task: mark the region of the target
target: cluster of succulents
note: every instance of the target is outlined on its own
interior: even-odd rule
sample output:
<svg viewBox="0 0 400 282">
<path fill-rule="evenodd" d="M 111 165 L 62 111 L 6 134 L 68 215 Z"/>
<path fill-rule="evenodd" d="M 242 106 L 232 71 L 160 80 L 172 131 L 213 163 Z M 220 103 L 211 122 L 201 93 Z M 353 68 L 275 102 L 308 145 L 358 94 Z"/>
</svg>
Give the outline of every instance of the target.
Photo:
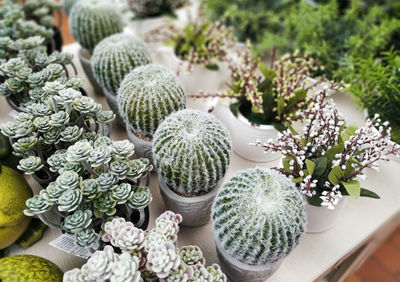
<svg viewBox="0 0 400 282">
<path fill-rule="evenodd" d="M 223 184 L 215 199 L 213 207 L 212 217 L 214 221 L 214 230 L 217 241 L 228 254 L 241 262 L 251 265 L 262 265 L 279 261 L 288 255 L 298 244 L 305 229 L 305 210 L 302 198 L 291 179 L 274 170 L 258 168 L 254 168 L 239 172 Z"/>
<path fill-rule="evenodd" d="M 47 175 L 43 178 L 52 178 L 56 171 L 52 170 L 48 158 L 58 150 L 66 149 L 72 144 L 79 140 L 84 139 L 93 140 L 98 134 L 105 135 L 110 133 L 111 123 L 115 117 L 114 113 L 110 111 L 102 111 L 102 106 L 94 101 L 93 99 L 82 95 L 79 91 L 69 87 L 75 84 L 75 88 L 82 82 L 78 79 L 71 79 L 63 83 L 61 81 L 47 82 L 44 87 L 34 92 L 38 99 L 26 106 L 25 111 L 18 114 L 14 121 L 7 122 L 1 125 L 1 132 L 10 139 L 13 149 L 14 154 L 23 158 L 20 162 L 19 168 L 26 173 L 32 174 L 40 170 Z"/>
<path fill-rule="evenodd" d="M 185 196 L 196 196 L 207 193 L 214 189 L 218 182 L 224 175 L 230 163 L 231 149 L 231 141 L 227 130 L 222 123 L 210 115 L 196 110 L 182 110 L 172 114 L 163 121 L 157 130 L 154 136 L 153 147 L 153 152 L 154 162 L 158 172 L 165 180 L 170 189 L 179 194 Z"/>
<path fill-rule="evenodd" d="M 54 207 L 62 217 L 61 228 L 69 234 L 74 235 L 77 245 L 84 247 L 94 247 L 98 242 L 101 224 L 111 216 L 123 216 L 129 219 L 133 210 L 142 210 L 148 206 L 152 199 L 149 189 L 143 182 L 153 168 L 148 159 L 129 159 L 134 153 L 134 146 L 128 140 L 118 141 L 111 141 L 108 137 L 91 134 L 65 149 L 59 150 L 47 159 L 50 171 L 59 173 L 59 176 L 37 195 L 27 200 L 26 204 L 28 208 L 24 211 L 27 216 L 41 215 L 49 211 Z M 81 134 L 82 130 L 77 129 L 79 133 Z"/>
<path fill-rule="evenodd" d="M 125 76 L 118 91 L 118 107 L 121 116 L 129 127 L 133 130 L 135 134 L 144 136 L 151 139 L 157 128 L 164 119 L 173 112 L 186 108 L 186 97 L 181 83 L 173 72 L 162 66 L 151 64 L 142 66 L 138 67 Z"/>
<path fill-rule="evenodd" d="M 128 0 L 128 4 L 130 8 L 134 13 L 135 17 L 142 18 L 156 16 L 164 14 L 173 14 L 175 9 L 185 4 L 189 0 Z"/>
<path fill-rule="evenodd" d="M 118 11 L 112 1 L 102 0 L 87 0 L 85 1 L 78 1 L 73 5 L 69 15 L 70 26 L 71 32 L 76 41 L 80 43 L 82 47 L 86 49 L 90 52 L 92 52 L 96 45 L 103 39 L 113 34 L 122 32 L 123 28 L 121 17 Z"/>
<path fill-rule="evenodd" d="M 24 11 L 27 19 L 35 21 L 42 26 L 48 27 L 52 27 L 55 21 L 54 12 L 58 11 L 61 7 L 61 4 L 53 0 L 26 0 L 22 5 Z"/>
<path fill-rule="evenodd" d="M 205 265 L 205 259 L 200 248 L 196 246 L 184 246 L 180 248 L 175 247 L 182 217 L 170 211 L 166 211 L 155 220 L 155 227 L 147 232 L 137 228 L 130 222 L 126 221 L 122 218 L 116 217 L 104 224 L 102 240 L 110 245 L 105 246 L 104 250 L 95 252 L 85 265 L 80 269 L 74 269 L 64 273 L 64 281 L 143 281 L 152 281 L 156 280 L 165 281 L 205 281 L 226 282 L 226 277 L 217 264 L 213 264 L 207 267 Z"/>
<path fill-rule="evenodd" d="M 114 34 L 102 40 L 95 48 L 92 57 L 92 68 L 97 81 L 110 92 L 115 95 L 117 92 L 120 85 L 126 74 L 127 74 L 137 67 L 151 63 L 151 59 L 146 46 L 140 39 L 132 35 L 120 34 Z"/>
</svg>

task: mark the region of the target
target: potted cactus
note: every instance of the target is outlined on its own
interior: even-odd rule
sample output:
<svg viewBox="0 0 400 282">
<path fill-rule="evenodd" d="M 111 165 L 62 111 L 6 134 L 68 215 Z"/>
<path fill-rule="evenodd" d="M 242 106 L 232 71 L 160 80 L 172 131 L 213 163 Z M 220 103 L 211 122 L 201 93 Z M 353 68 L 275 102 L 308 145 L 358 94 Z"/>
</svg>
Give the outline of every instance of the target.
<svg viewBox="0 0 400 282">
<path fill-rule="evenodd" d="M 122 216 L 135 224 L 140 228 L 146 229 L 149 219 L 148 204 L 153 200 L 148 186 L 149 182 L 148 174 L 153 169 L 148 159 L 129 159 L 134 153 L 134 145 L 127 140 L 119 141 L 111 141 L 108 137 L 95 134 L 91 139 L 82 139 L 66 149 L 58 151 L 47 159 L 51 171 L 59 173 L 58 178 L 38 194 L 26 201 L 27 209 L 23 212 L 29 216 L 38 215 L 42 221 L 50 226 L 60 228 L 65 232 L 74 236 L 76 244 L 82 247 L 97 248 L 101 226 L 110 216 Z M 53 222 L 47 217 L 49 210 L 58 214 L 60 222 Z"/>
<path fill-rule="evenodd" d="M 115 116 L 111 111 L 102 111 L 100 104 L 95 103 L 93 99 L 82 95 L 80 92 L 70 87 L 77 83 L 81 83 L 81 80 L 71 79 L 64 84 L 60 81 L 47 82 L 44 87 L 37 90 L 31 96 L 37 99 L 31 101 L 26 107 L 26 112 L 19 113 L 14 121 L 5 123 L 1 125 L 1 132 L 10 139 L 13 149 L 13 154 L 22 158 L 18 168 L 24 172 L 33 176 L 36 181 L 44 187 L 57 177 L 58 172 L 51 168 L 48 158 L 58 150 L 65 150 L 70 145 L 81 139 L 91 139 L 98 135 L 96 134 L 107 135 L 111 132 L 111 123 Z"/>
<path fill-rule="evenodd" d="M 182 281 L 205 281 L 226 282 L 226 277 L 217 264 L 213 264 L 207 267 L 201 249 L 196 246 L 184 246 L 179 249 L 175 246 L 182 217 L 167 210 L 156 219 L 154 228 L 146 232 L 135 227 L 131 222 L 127 222 L 122 218 L 117 217 L 104 224 L 102 240 L 108 244 L 104 249 L 93 254 L 81 269 L 72 269 L 64 274 L 63 282 L 88 281 Z"/>
<path fill-rule="evenodd" d="M 154 133 L 161 122 L 171 113 L 185 108 L 186 104 L 186 96 L 179 80 L 174 74 L 164 67 L 152 64 L 148 64 L 134 69 L 124 78 L 118 91 L 118 104 L 119 112 L 125 123 L 130 141 L 135 144 L 136 152 L 140 157 L 145 157 L 152 160 L 152 141 Z"/>
<path fill-rule="evenodd" d="M 182 214 L 184 226 L 199 226 L 207 223 L 210 217 L 212 202 L 218 190 L 218 183 L 224 176 L 229 166 L 231 153 L 231 143 L 228 131 L 219 121 L 209 114 L 195 110 L 182 110 L 172 114 L 163 121 L 154 135 L 153 148 L 154 163 L 157 169 L 160 191 L 167 208 Z"/>
<path fill-rule="evenodd" d="M 242 157 L 251 161 L 260 162 L 267 162 L 279 158 L 279 154 L 265 154 L 261 148 L 252 148 L 248 144 L 258 139 L 274 139 L 279 132 L 291 127 L 301 117 L 297 114 L 315 103 L 316 95 L 323 89 L 328 94 L 341 89 L 341 84 L 328 83 L 324 78 L 313 79 L 309 78 L 310 73 L 318 68 L 316 61 L 309 57 L 295 54 L 284 56 L 277 60 L 272 59 L 271 68 L 267 67 L 259 58 L 253 57 L 250 43 L 248 43 L 246 49 L 239 55 L 237 59 L 230 62 L 232 80 L 227 91 L 209 93 L 201 92 L 188 96 L 194 98 L 228 98 L 227 101 L 223 99 L 210 109 L 227 127 L 231 133 L 233 144 L 233 150 Z"/>
<path fill-rule="evenodd" d="M 313 233 L 325 231 L 333 227 L 340 217 L 340 212 L 344 207 L 346 196 L 350 196 L 354 199 L 361 197 L 380 198 L 377 194 L 361 187 L 359 180 L 365 178 L 364 172 L 367 168 L 378 169 L 378 160 L 388 161 L 388 156 L 400 156 L 400 146 L 389 139 L 391 130 L 388 126 L 388 122 L 384 122 L 377 116 L 370 120 L 361 128 L 346 125 L 346 121 L 334 105 L 321 96 L 321 100 L 301 115 L 305 118 L 304 127 L 301 134 L 287 130 L 279 134 L 276 141 L 270 140 L 264 143 L 259 141 L 255 144 L 267 151 L 281 152 L 283 156 L 281 166 L 278 170 L 292 179 L 306 200 L 307 220 L 307 231 Z"/>
<path fill-rule="evenodd" d="M 232 281 L 264 281 L 278 269 L 283 260 L 298 244 L 305 230 L 306 214 L 302 198 L 292 181 L 281 173 L 270 169 L 254 168 L 239 172 L 227 181 L 223 185 L 215 199 L 212 210 L 213 226 L 218 257 L 223 270 Z"/>
<path fill-rule="evenodd" d="M 103 0 L 88 0 L 84 1 L 79 1 L 72 6 L 69 17 L 71 33 L 77 42 L 78 41 L 81 46 L 79 53 L 79 59 L 87 77 L 94 88 L 96 94 L 102 95 L 102 90 L 95 78 L 92 70 L 91 61 L 92 52 L 96 45 L 103 39 L 113 34 L 120 33 L 123 29 L 121 17 L 118 11 L 111 1 Z"/>
<path fill-rule="evenodd" d="M 136 67 L 150 63 L 151 59 L 146 46 L 140 39 L 132 35 L 122 34 L 114 34 L 104 39 L 95 47 L 92 58 L 92 66 L 94 75 L 99 84 L 103 87 L 103 92 L 111 109 L 118 114 L 117 92 L 124 77 Z"/>
</svg>

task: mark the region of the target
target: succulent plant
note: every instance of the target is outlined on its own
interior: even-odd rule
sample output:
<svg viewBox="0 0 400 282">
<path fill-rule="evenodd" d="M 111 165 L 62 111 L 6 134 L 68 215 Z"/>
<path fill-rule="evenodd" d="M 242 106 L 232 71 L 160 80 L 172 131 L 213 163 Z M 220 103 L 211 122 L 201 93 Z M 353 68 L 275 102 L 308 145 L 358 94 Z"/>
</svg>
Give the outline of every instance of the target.
<svg viewBox="0 0 400 282">
<path fill-rule="evenodd" d="M 171 113 L 185 108 L 186 104 L 186 97 L 180 81 L 173 73 L 164 67 L 158 65 L 150 64 L 135 69 L 125 76 L 118 91 L 118 104 L 120 115 L 133 130 L 137 134 L 152 136 L 161 122 Z"/>
<path fill-rule="evenodd" d="M 85 48 L 91 52 L 98 43 L 103 39 L 113 34 L 122 32 L 123 27 L 121 17 L 112 1 L 102 0 L 88 0 L 84 1 L 79 1 L 73 5 L 69 15 L 70 27 L 73 37 Z"/>
<path fill-rule="evenodd" d="M 287 256 L 298 243 L 305 229 L 305 211 L 302 198 L 291 179 L 274 170 L 257 168 L 239 172 L 226 182 L 220 190 L 214 201 L 212 215 L 216 237 L 228 254 L 240 261 L 250 265 L 258 265 L 277 262 Z"/>
<path fill-rule="evenodd" d="M 54 12 L 61 8 L 61 4 L 53 0 L 26 0 L 22 5 L 27 19 L 35 21 L 42 26 L 48 27 L 52 27 L 55 20 Z"/>
<path fill-rule="evenodd" d="M 135 163 L 127 159 L 134 154 L 133 144 L 120 141 L 112 141 L 107 137 L 99 137 L 95 140 L 89 141 L 85 139 L 78 141 L 67 149 L 58 151 L 48 159 L 49 169 L 59 174 L 55 181 L 50 183 L 47 188 L 27 201 L 27 208 L 24 213 L 31 216 L 41 214 L 55 207 L 63 216 L 61 227 L 64 231 L 74 236 L 78 245 L 85 247 L 92 247 L 98 242 L 99 236 L 98 232 L 102 223 L 106 222 L 111 215 L 124 215 L 129 217 L 133 210 L 144 209 L 151 202 L 152 197 L 148 187 L 141 185 L 141 181 L 153 169 L 148 159 L 137 159 Z M 135 227 L 130 221 L 126 225 L 131 227 L 118 231 L 119 237 L 115 239 L 114 244 L 122 249 L 132 250 L 143 247 L 144 233 Z M 110 172 L 115 163 L 122 164 L 126 167 L 125 174 L 119 172 L 118 177 Z M 97 154 L 92 154 L 100 147 L 109 154 L 99 162 Z M 106 223 L 106 233 L 115 228 Z M 135 175 L 134 180 L 128 175 Z M 116 234 L 110 231 L 113 236 Z"/>
<path fill-rule="evenodd" d="M 166 278 L 171 270 L 177 269 L 180 263 L 180 257 L 177 251 L 175 246 L 170 242 L 165 242 L 161 244 L 151 247 L 148 252 L 147 257 L 147 261 L 146 265 L 147 269 L 151 271 L 156 273 L 158 278 Z"/>
<path fill-rule="evenodd" d="M 62 5 L 66 14 L 67 14 L 68 17 L 69 15 L 69 14 L 73 6 L 78 0 L 62 0 Z"/>
<path fill-rule="evenodd" d="M 128 4 L 132 11 L 134 12 L 136 17 L 141 18 L 155 16 L 163 14 L 169 14 L 173 13 L 175 9 L 185 4 L 189 0 L 128 0 Z"/>
<path fill-rule="evenodd" d="M 164 178 L 170 189 L 179 194 L 187 196 L 194 196 L 209 192 L 215 187 L 217 183 L 224 175 L 230 163 L 231 149 L 231 143 L 228 131 L 220 122 L 210 115 L 196 110 L 182 110 L 171 115 L 160 125 L 154 136 L 153 147 L 154 162 L 159 174 Z"/>
<path fill-rule="evenodd" d="M 110 92 L 116 95 L 119 87 L 126 74 L 127 74 L 135 68 L 139 66 L 149 64 L 151 59 L 146 46 L 140 39 L 132 35 L 122 34 L 114 34 L 102 40 L 95 48 L 92 57 L 92 68 L 97 81 Z"/>
</svg>

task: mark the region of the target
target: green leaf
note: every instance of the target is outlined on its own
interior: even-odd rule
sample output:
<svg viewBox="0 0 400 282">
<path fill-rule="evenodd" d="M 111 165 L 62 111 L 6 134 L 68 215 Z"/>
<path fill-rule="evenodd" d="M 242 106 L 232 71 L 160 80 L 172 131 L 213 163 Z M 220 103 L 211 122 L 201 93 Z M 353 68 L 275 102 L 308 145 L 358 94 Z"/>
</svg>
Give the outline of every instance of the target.
<svg viewBox="0 0 400 282">
<path fill-rule="evenodd" d="M 277 103 L 277 115 L 280 116 L 281 116 L 282 113 L 285 107 L 285 98 L 282 96 L 280 96 Z"/>
<path fill-rule="evenodd" d="M 347 192 L 352 198 L 357 199 L 360 197 L 361 189 L 359 181 L 355 180 L 351 180 L 349 181 L 342 181 L 341 183 L 345 188 Z"/>
<path fill-rule="evenodd" d="M 304 177 L 300 177 L 296 178 L 294 178 L 291 180 L 295 183 L 299 183 L 302 182 L 303 178 Z"/>
<path fill-rule="evenodd" d="M 370 190 L 363 188 L 361 188 L 360 196 L 363 197 L 368 197 L 378 199 L 380 199 L 380 196 L 374 192 Z"/>
<path fill-rule="evenodd" d="M 239 109 L 242 104 L 241 102 L 234 102 L 236 103 L 231 103 L 229 107 L 230 107 L 231 112 L 237 117 L 239 112 Z"/>
<path fill-rule="evenodd" d="M 265 78 L 270 78 L 271 80 L 275 78 L 277 75 L 277 73 L 273 70 L 267 67 L 264 63 L 260 61 L 258 65 L 258 69 L 260 70 L 264 77 Z"/>
<path fill-rule="evenodd" d="M 338 154 L 343 153 L 344 149 L 344 144 L 342 143 L 340 143 L 333 146 L 328 150 L 325 153 L 325 157 L 327 157 L 328 161 L 331 162 L 335 159 L 336 159 L 335 155 Z"/>
<path fill-rule="evenodd" d="M 282 161 L 283 167 L 286 172 L 290 172 L 291 170 L 288 168 L 290 167 L 289 162 L 293 159 L 290 157 L 286 157 L 282 159 Z"/>
<path fill-rule="evenodd" d="M 316 166 L 314 162 L 308 159 L 305 160 L 306 164 L 307 170 L 310 176 L 311 175 L 312 175 Z"/>
<path fill-rule="evenodd" d="M 318 179 L 324 174 L 327 169 L 327 166 L 328 162 L 326 157 L 320 157 L 314 161 L 315 163 L 315 167 L 313 176 L 317 179 Z"/>
<path fill-rule="evenodd" d="M 341 133 L 341 138 L 343 141 L 344 142 L 350 139 L 350 137 L 355 135 L 355 131 L 359 128 L 358 127 L 353 125 L 348 127 L 343 131 L 342 135 Z"/>
<path fill-rule="evenodd" d="M 294 92 L 294 96 L 290 98 L 287 102 L 286 109 L 292 108 L 292 110 L 286 113 L 294 112 L 292 111 L 299 109 L 293 106 L 298 103 L 299 100 L 304 98 L 307 97 L 307 91 L 304 89 L 302 88 L 295 91 Z"/>
<path fill-rule="evenodd" d="M 240 78 L 239 80 L 233 81 L 232 84 L 231 88 L 234 93 L 239 93 L 241 89 L 241 85 L 242 81 Z"/>
<path fill-rule="evenodd" d="M 338 166 L 334 166 L 328 176 L 329 181 L 334 185 L 338 185 L 340 183 L 340 179 L 344 176 L 342 169 Z"/>
<path fill-rule="evenodd" d="M 287 128 L 286 126 L 281 123 L 272 123 L 272 126 L 277 130 L 280 132 L 282 132 L 286 130 Z"/>
<path fill-rule="evenodd" d="M 210 70 L 216 71 L 219 70 L 219 66 L 216 64 L 209 64 L 211 65 L 206 65 L 206 68 Z"/>
</svg>

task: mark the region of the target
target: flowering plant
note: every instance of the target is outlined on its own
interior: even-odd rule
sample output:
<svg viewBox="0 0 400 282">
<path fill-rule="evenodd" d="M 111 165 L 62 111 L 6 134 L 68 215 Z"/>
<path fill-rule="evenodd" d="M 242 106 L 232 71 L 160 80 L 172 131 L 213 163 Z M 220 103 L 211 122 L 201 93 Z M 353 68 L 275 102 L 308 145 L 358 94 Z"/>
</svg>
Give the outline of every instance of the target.
<svg viewBox="0 0 400 282">
<path fill-rule="evenodd" d="M 103 232 L 102 240 L 110 244 L 101 251 L 96 252 L 81 269 L 74 269 L 69 271 L 64 274 L 64 281 L 90 281 L 94 280 L 109 281 L 188 281 L 192 282 L 199 281 L 205 281 L 226 282 L 226 277 L 216 263 L 205 268 L 205 260 L 199 247 L 195 246 L 186 246 L 179 249 L 176 247 L 177 235 L 179 231 L 179 224 L 182 220 L 181 216 L 170 211 L 166 211 L 157 218 L 155 224 L 154 228 L 147 232 L 137 228 L 130 222 L 125 221 L 123 218 L 114 218 L 103 225 Z M 125 267 L 118 267 L 118 274 L 123 280 L 112 279 L 116 268 L 115 264 L 122 255 L 126 259 L 130 258 L 135 267 L 128 267 L 128 262 Z M 117 256 L 116 253 L 123 253 Z"/>
<path fill-rule="evenodd" d="M 46 224 L 46 219 L 41 215 L 55 207 L 62 219 L 61 226 L 62 230 L 74 236 L 77 244 L 83 247 L 94 247 L 98 241 L 101 224 L 109 217 L 115 215 L 123 216 L 129 219 L 134 215 L 135 209 L 140 214 L 138 222 L 143 221 L 144 210 L 151 201 L 152 197 L 148 187 L 142 185 L 143 180 L 153 168 L 148 159 L 129 159 L 134 153 L 134 145 L 127 141 L 112 141 L 107 137 L 89 133 L 86 138 L 79 141 L 63 150 L 59 150 L 48 158 L 47 162 L 50 166 L 50 171 L 59 173 L 59 176 L 37 195 L 27 200 L 26 204 L 28 208 L 24 212 L 27 216 L 39 215 Z M 29 157 L 26 161 L 33 157 Z"/>
<path fill-rule="evenodd" d="M 300 118 L 297 113 L 310 107 L 316 100 L 316 95 L 321 88 L 326 89 L 328 93 L 339 90 L 342 86 L 339 84 L 328 83 L 325 79 L 321 78 L 316 81 L 312 81 L 309 77 L 312 71 L 318 68 L 317 62 L 310 57 L 304 56 L 300 56 L 296 54 L 284 56 L 272 64 L 270 69 L 258 58 L 253 57 L 250 43 L 247 43 L 247 48 L 240 54 L 238 59 L 230 61 L 230 65 L 232 81 L 229 89 L 221 93 L 206 93 L 192 94 L 191 97 L 196 98 L 218 97 L 235 99 L 238 100 L 230 105 L 231 111 L 237 116 L 239 112 L 245 116 L 251 123 L 258 124 L 271 124 L 280 131 L 283 130 L 293 122 Z"/>
<path fill-rule="evenodd" d="M 360 183 L 356 178 L 364 178 L 363 172 L 367 168 L 378 169 L 377 161 L 382 160 L 387 161 L 389 155 L 400 155 L 400 146 L 390 140 L 390 129 L 387 122 L 382 122 L 377 114 L 372 120 L 368 119 L 365 125 L 358 129 L 353 126 L 347 126 L 345 120 L 340 114 L 334 104 L 324 100 L 325 95 L 319 95 L 320 102 L 313 105 L 311 109 L 305 111 L 302 115 L 306 120 L 301 134 L 288 130 L 279 134 L 276 141 L 270 140 L 265 143 L 257 141 L 256 145 L 264 147 L 266 151 L 281 152 L 284 157 L 282 161 L 284 167 L 276 169 L 288 176 L 297 184 L 299 189 L 306 197 L 309 204 L 317 206 L 323 205 L 332 210 L 344 194 L 356 199 L 361 196 L 379 198 L 377 194 L 361 187 Z"/>
</svg>

